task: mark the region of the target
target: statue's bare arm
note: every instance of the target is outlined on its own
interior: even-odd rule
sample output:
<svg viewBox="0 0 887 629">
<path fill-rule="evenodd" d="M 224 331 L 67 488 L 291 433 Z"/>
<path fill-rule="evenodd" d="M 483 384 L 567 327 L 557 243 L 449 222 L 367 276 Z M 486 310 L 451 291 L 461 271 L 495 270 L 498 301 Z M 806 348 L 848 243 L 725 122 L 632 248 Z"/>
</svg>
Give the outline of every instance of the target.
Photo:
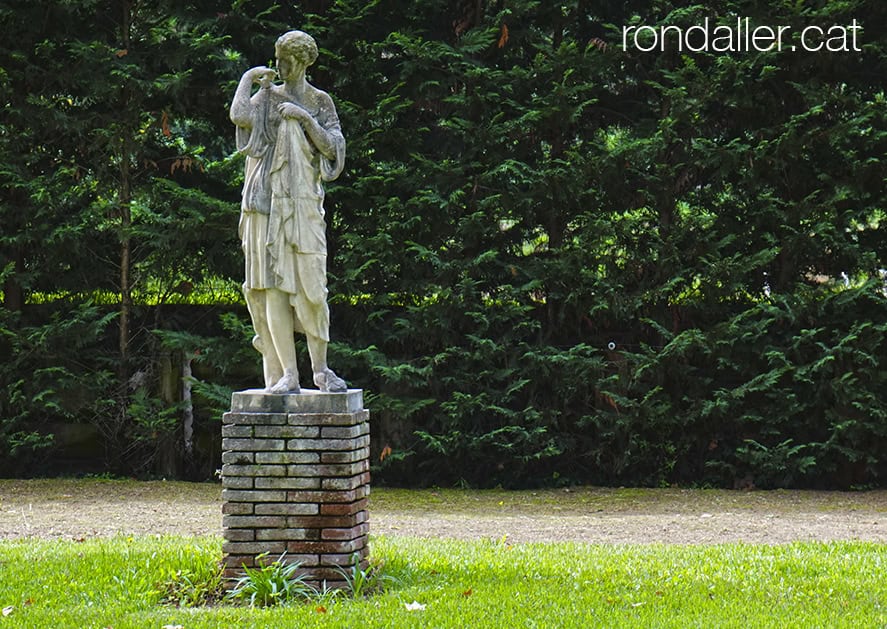
<svg viewBox="0 0 887 629">
<path fill-rule="evenodd" d="M 257 66 L 246 71 L 242 76 L 232 101 L 229 114 L 231 120 L 237 127 L 251 128 L 253 123 L 253 106 L 251 100 L 252 85 L 258 83 L 263 86 L 270 85 L 270 81 L 274 78 L 275 72 L 265 66 Z"/>
</svg>

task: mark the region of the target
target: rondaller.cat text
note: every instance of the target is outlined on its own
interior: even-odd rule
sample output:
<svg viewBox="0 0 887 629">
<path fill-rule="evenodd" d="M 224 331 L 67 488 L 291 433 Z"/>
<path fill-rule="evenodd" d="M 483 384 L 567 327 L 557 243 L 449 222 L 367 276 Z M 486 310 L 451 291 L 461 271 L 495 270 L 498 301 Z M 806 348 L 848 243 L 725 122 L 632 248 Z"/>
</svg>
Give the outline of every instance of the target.
<svg viewBox="0 0 887 629">
<path fill-rule="evenodd" d="M 739 17 L 734 23 L 713 25 L 709 18 L 705 18 L 704 23 L 687 27 L 673 25 L 655 26 L 623 26 L 623 50 L 635 49 L 641 52 L 663 52 L 676 49 L 680 52 L 712 52 L 716 53 L 777 51 L 838 52 L 862 52 L 859 36 L 863 28 L 855 18 L 850 25 L 837 25 L 828 26 L 810 25 L 798 31 L 789 26 L 752 25 L 750 18 Z"/>
</svg>

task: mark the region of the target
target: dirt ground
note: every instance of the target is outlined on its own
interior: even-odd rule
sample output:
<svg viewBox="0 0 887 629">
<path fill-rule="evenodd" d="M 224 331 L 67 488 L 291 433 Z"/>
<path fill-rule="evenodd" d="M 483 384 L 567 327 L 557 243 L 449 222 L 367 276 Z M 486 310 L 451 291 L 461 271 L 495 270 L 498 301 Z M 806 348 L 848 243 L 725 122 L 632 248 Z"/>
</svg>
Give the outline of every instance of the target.
<svg viewBox="0 0 887 629">
<path fill-rule="evenodd" d="M 567 490 L 519 491 L 406 490 L 374 488 L 370 505 L 371 535 L 466 539 L 507 538 L 512 542 L 572 541 L 598 543 L 633 543 L 708 544 L 733 542 L 764 543 L 847 540 L 887 542 L 887 491 L 853 492 L 759 491 L 576 488 Z M 95 536 L 168 534 L 185 535 L 221 534 L 221 485 L 211 483 L 151 482 L 96 480 L 0 480 L 0 539 L 39 538 L 81 539 Z"/>
</svg>

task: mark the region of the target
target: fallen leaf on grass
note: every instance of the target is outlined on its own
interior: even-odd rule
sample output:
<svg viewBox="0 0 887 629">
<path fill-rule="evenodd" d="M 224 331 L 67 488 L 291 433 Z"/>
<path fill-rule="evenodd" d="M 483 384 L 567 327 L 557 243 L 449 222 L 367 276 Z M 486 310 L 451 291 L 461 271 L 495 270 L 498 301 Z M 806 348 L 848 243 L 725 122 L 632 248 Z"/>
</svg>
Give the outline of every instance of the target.
<svg viewBox="0 0 887 629">
<path fill-rule="evenodd" d="M 327 609 L 324 605 L 320 605 L 315 608 L 315 612 L 319 614 L 323 614 L 327 613 Z"/>
<path fill-rule="evenodd" d="M 467 590 L 463 591 L 462 596 L 464 597 L 468 597 L 472 596 L 473 592 L 472 588 Z"/>
<path fill-rule="evenodd" d="M 412 601 L 414 602 L 405 604 L 406 611 L 423 611 L 426 609 L 426 605 L 420 603 L 416 601 Z"/>
</svg>

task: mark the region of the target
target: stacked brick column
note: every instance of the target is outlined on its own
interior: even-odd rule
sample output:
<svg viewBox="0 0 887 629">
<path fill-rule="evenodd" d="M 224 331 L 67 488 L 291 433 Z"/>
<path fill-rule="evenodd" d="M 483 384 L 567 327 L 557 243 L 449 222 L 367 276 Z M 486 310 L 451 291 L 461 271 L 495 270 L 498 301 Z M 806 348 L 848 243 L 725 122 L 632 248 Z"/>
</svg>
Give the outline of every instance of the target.
<svg viewBox="0 0 887 629">
<path fill-rule="evenodd" d="M 362 390 L 352 390 L 339 394 L 325 394 L 310 390 L 299 394 L 271 395 L 258 389 L 234 393 L 231 411 L 223 416 L 223 513 L 225 577 L 237 577 L 241 572 L 241 566 L 255 567 L 258 554 L 269 553 L 264 562 L 275 561 L 286 551 L 285 562 L 299 562 L 308 580 L 316 585 L 326 581 L 328 586 L 341 585 L 341 575 L 335 567 L 353 565 L 355 553 L 363 565 L 368 555 L 367 497 L 369 493 L 369 436 L 368 411 L 363 409 Z"/>
</svg>

